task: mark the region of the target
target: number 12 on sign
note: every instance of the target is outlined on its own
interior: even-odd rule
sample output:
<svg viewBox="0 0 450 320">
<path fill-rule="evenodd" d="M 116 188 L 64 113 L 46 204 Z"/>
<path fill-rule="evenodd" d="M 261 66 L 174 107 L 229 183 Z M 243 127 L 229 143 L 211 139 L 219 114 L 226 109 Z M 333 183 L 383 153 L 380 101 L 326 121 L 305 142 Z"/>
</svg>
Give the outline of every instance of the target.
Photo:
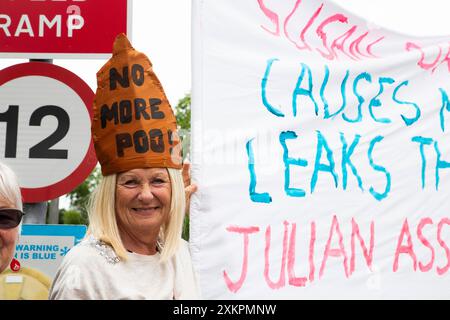
<svg viewBox="0 0 450 320">
<path fill-rule="evenodd" d="M 70 119 L 68 113 L 61 107 L 53 105 L 46 105 L 38 108 L 32 113 L 29 122 L 29 126 L 40 126 L 44 118 L 48 116 L 52 116 L 56 118 L 58 122 L 56 130 L 46 138 L 33 146 L 29 150 L 29 158 L 46 159 L 68 159 L 68 149 L 50 149 L 56 144 L 64 138 L 69 130 L 70 126 Z M 19 105 L 9 105 L 9 108 L 4 112 L 0 114 L 0 122 L 6 122 L 5 151 L 5 158 L 16 158 L 17 150 L 18 131 L 19 111 Z"/>
</svg>

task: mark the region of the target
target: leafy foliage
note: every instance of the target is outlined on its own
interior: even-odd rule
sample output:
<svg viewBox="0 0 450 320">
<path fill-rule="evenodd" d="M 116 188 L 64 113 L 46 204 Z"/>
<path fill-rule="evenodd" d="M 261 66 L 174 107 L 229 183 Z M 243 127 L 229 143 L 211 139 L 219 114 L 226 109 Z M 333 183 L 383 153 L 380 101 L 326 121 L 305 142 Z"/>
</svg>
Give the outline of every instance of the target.
<svg viewBox="0 0 450 320">
<path fill-rule="evenodd" d="M 184 219 L 182 233 L 182 238 L 187 241 L 189 240 L 189 228 L 190 222 L 189 215 L 186 214 Z"/>
<path fill-rule="evenodd" d="M 86 180 L 71 192 L 68 194 L 70 201 L 70 211 L 75 211 L 79 212 L 81 219 L 82 224 L 88 225 L 89 221 L 88 219 L 87 206 L 88 201 L 91 194 L 100 181 L 101 172 L 99 167 L 96 167 L 91 173 Z M 63 213 L 62 219 L 64 223 L 64 213 Z"/>
<path fill-rule="evenodd" d="M 84 220 L 80 212 L 75 210 L 67 210 L 66 212 L 65 210 L 62 216 L 62 220 L 63 224 L 67 224 L 76 225 L 85 224 L 88 222 Z"/>
<path fill-rule="evenodd" d="M 191 98 L 190 94 L 186 94 L 185 98 L 180 99 L 178 103 L 175 108 L 175 114 L 178 126 L 182 129 L 187 130 L 191 129 Z"/>
<path fill-rule="evenodd" d="M 182 143 L 183 151 L 183 155 L 187 157 L 190 147 L 190 139 L 191 117 L 191 98 L 190 94 L 186 94 L 184 98 L 180 99 L 178 103 L 175 108 L 175 112 L 178 126 L 179 126 L 179 133 Z M 184 220 L 182 234 L 183 239 L 187 241 L 189 240 L 189 216 L 188 211 Z"/>
</svg>

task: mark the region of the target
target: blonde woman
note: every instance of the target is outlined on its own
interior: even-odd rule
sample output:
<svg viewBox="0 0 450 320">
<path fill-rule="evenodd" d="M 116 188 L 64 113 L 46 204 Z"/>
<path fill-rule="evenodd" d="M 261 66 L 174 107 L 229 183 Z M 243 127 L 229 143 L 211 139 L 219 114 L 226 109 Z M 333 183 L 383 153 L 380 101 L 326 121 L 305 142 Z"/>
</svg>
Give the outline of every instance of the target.
<svg viewBox="0 0 450 320">
<path fill-rule="evenodd" d="M 57 273 L 50 292 L 50 299 L 198 299 L 200 295 L 187 243 L 181 237 L 185 206 L 185 191 L 188 196 L 196 187 L 187 185 L 186 191 L 183 180 L 180 145 L 176 138 L 176 121 L 167 99 L 147 57 L 133 49 L 125 35 L 119 35 L 114 43 L 113 56 L 97 74 L 98 86 L 94 103 L 94 114 L 92 132 L 96 153 L 102 169 L 103 178 L 92 199 L 89 214 L 90 223 L 87 238 L 69 252 Z"/>
<path fill-rule="evenodd" d="M 181 239 L 181 232 L 185 207 L 185 191 L 180 170 L 163 168 L 139 168 L 104 177 L 94 195 L 90 210 L 90 222 L 87 239 L 71 250 L 65 258 L 54 280 L 49 299 L 198 299 L 199 295 L 196 279 L 192 266 L 187 242 Z"/>
</svg>

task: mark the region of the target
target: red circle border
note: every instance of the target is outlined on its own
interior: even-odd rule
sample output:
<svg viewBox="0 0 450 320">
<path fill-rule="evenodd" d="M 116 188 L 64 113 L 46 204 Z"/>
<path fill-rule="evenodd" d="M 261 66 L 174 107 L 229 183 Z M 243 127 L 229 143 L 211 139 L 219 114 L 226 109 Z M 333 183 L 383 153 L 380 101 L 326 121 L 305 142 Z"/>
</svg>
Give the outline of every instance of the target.
<svg viewBox="0 0 450 320">
<path fill-rule="evenodd" d="M 0 71 L 0 86 L 10 81 L 21 77 L 32 76 L 42 76 L 52 78 L 61 82 L 68 86 L 78 94 L 82 100 L 89 114 L 91 121 L 93 116 L 92 104 L 94 97 L 94 92 L 80 77 L 68 70 L 59 66 L 53 64 L 41 62 L 29 62 L 27 63 L 17 64 L 6 68 Z M 91 137 L 88 150 L 83 160 L 73 172 L 63 179 L 51 185 L 37 188 L 21 188 L 23 201 L 27 203 L 33 203 L 46 201 L 55 199 L 70 192 L 85 180 L 95 167 L 97 163 L 93 142 Z"/>
</svg>

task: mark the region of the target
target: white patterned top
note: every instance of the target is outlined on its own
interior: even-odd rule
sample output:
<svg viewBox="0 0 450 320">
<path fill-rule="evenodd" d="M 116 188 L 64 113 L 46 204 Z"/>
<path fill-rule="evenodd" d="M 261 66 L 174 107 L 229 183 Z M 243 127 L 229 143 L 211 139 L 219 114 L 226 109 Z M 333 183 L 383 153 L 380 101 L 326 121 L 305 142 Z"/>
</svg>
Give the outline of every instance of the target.
<svg viewBox="0 0 450 320">
<path fill-rule="evenodd" d="M 173 258 L 164 263 L 160 263 L 160 252 L 153 255 L 142 255 L 128 252 L 127 261 L 121 261 L 110 246 L 96 239 L 91 236 L 72 248 L 64 259 L 57 272 L 50 290 L 49 299 L 56 300 L 92 300 L 145 299 L 149 300 L 178 299 L 200 299 L 200 293 L 189 251 L 188 243 L 183 240 L 179 249 Z"/>
</svg>

